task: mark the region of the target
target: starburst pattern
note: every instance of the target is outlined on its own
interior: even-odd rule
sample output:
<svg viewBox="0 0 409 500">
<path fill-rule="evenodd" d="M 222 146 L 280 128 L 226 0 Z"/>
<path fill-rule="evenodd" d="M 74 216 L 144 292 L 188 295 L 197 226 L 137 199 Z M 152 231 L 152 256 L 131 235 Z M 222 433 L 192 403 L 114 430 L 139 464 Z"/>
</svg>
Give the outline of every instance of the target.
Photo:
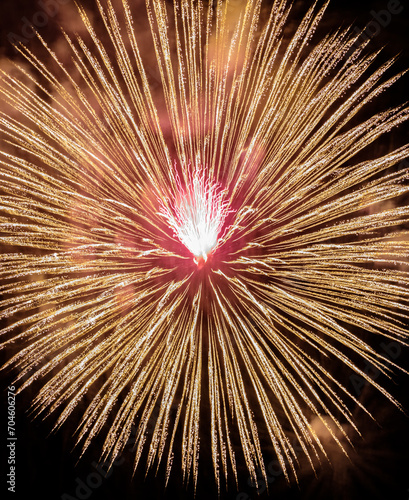
<svg viewBox="0 0 409 500">
<path fill-rule="evenodd" d="M 408 108 L 398 107 L 359 121 L 359 112 L 399 77 L 385 78 L 392 61 L 372 70 L 376 54 L 365 54 L 365 44 L 346 30 L 332 33 L 313 46 L 308 45 L 326 8 L 311 7 L 288 42 L 282 36 L 291 8 L 286 1 L 276 0 L 265 23 L 260 18 L 261 2 L 203 2 L 147 0 L 146 7 L 161 89 L 153 91 L 148 66 L 134 29 L 130 5 L 124 0 L 120 15 L 108 0 L 98 5 L 108 39 L 103 43 L 83 8 L 78 7 L 90 39 L 66 37 L 76 71 L 73 75 L 46 45 L 51 63 L 46 65 L 25 47 L 19 47 L 39 75 L 38 82 L 26 71 L 27 81 L 3 73 L 1 89 L 4 98 L 22 115 L 19 120 L 1 112 L 1 130 L 10 148 L 3 149 L 1 172 L 1 242 L 5 250 L 1 257 L 1 318 L 9 318 L 9 326 L 2 329 L 3 347 L 17 342 L 22 348 L 6 365 L 17 369 L 20 391 L 39 379 L 43 384 L 33 404 L 34 411 L 57 415 L 59 427 L 86 396 L 90 400 L 78 428 L 78 441 L 85 449 L 97 434 L 104 435 L 103 455 L 113 458 L 122 452 L 134 422 L 137 426 L 136 467 L 146 447 L 148 467 L 166 460 L 169 475 L 175 447 L 179 447 L 184 478 L 197 480 L 200 432 L 210 437 L 216 481 L 222 475 L 237 474 L 236 457 L 239 449 L 254 481 L 258 470 L 265 475 L 260 428 L 273 446 L 287 477 L 296 471 L 297 456 L 288 432 L 295 436 L 310 461 L 325 450 L 310 421 L 319 419 L 340 446 L 344 422 L 356 429 L 348 403 L 359 404 L 328 367 L 335 362 L 344 364 L 394 400 L 359 367 L 362 358 L 386 374 L 392 365 L 366 339 L 379 335 L 403 343 L 407 338 L 408 233 L 401 228 L 409 220 L 409 208 L 391 203 L 408 192 L 408 168 L 390 169 L 409 154 L 408 145 L 379 158 L 358 162 L 358 153 L 408 118 Z M 201 413 L 209 406 L 209 429 L 202 429 Z M 151 437 L 147 430 L 153 411 L 160 407 Z"/>
</svg>

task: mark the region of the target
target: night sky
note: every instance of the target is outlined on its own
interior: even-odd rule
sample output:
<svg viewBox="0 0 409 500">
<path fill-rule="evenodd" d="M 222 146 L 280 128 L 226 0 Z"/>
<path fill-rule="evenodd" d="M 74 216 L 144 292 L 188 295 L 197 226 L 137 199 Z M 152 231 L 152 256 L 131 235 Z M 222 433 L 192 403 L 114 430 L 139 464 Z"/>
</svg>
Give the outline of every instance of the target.
<svg viewBox="0 0 409 500">
<path fill-rule="evenodd" d="M 0 400 L 0 433 L 1 471 L 0 498 L 55 500 L 114 500 L 176 499 L 185 500 L 193 498 L 193 486 L 183 487 L 176 456 L 172 474 L 166 490 L 164 484 L 164 469 L 160 468 L 155 478 L 155 469 L 145 476 L 144 460 L 132 478 L 132 443 L 127 444 L 123 455 L 106 478 L 103 465 L 98 465 L 101 442 L 97 439 L 80 460 L 80 449 L 74 448 L 73 432 L 84 408 L 78 407 L 64 426 L 52 435 L 53 416 L 43 421 L 39 419 L 32 420 L 27 410 L 36 390 L 34 386 L 16 398 L 17 412 L 16 430 L 17 434 L 17 494 L 6 495 L 6 437 L 1 437 L 7 428 L 7 407 L 6 388 L 11 383 L 13 373 L 2 373 Z M 219 496 L 223 500 L 275 499 L 296 500 L 317 499 L 352 500 L 365 498 L 374 499 L 407 500 L 409 496 L 409 419 L 375 390 L 350 374 L 341 372 L 339 376 L 347 379 L 348 387 L 376 418 L 376 423 L 358 408 L 353 412 L 363 437 L 354 436 L 349 461 L 333 443 L 328 443 L 328 452 L 332 465 L 324 461 L 316 464 L 316 476 L 307 462 L 300 461 L 298 486 L 294 481 L 287 483 L 270 448 L 264 450 L 269 483 L 269 492 L 261 484 L 260 495 L 249 479 L 245 466 L 238 462 L 239 488 L 231 481 L 226 492 L 222 489 Z M 333 0 L 320 28 L 321 35 L 339 26 L 351 24 L 361 29 L 370 22 L 367 32 L 371 38 L 369 49 L 374 51 L 385 46 L 379 60 L 384 61 L 400 52 L 395 68 L 397 72 L 409 67 L 409 5 L 406 0 L 400 2 L 404 8 L 401 13 L 388 16 L 382 12 L 392 5 L 395 9 L 399 2 L 384 0 L 369 2 L 346 0 Z M 41 2 L 22 0 L 2 0 L 0 6 L 0 62 L 3 68 L 8 68 L 7 57 L 17 62 L 22 60 L 9 43 L 12 38 L 24 38 L 28 47 L 38 48 L 27 27 L 27 20 L 37 19 L 39 33 L 53 46 L 58 46 L 60 35 L 58 26 L 62 23 L 67 31 L 76 29 L 74 0 L 65 0 L 65 5 L 49 11 L 47 18 L 38 14 L 45 12 Z M 201 442 L 199 480 L 196 493 L 196 500 L 213 500 L 219 497 L 214 483 L 210 444 L 204 436 Z M 371 105 L 370 109 L 383 109 L 409 100 L 409 76 L 405 75 L 392 89 Z M 379 377 L 377 381 L 385 386 L 409 412 L 409 376 L 397 372 L 392 381 Z M 409 128 L 405 124 L 371 147 L 370 156 L 380 155 L 409 141 Z M 386 344 L 382 347 L 394 362 L 409 369 L 409 350 L 403 348 L 398 352 Z M 294 18 L 302 13 L 310 2 L 298 2 Z M 80 0 L 88 9 L 95 9 L 93 0 Z M 0 353 L 0 362 L 6 361 L 6 353 Z M 374 21 L 374 14 L 378 16 L 378 21 Z"/>
</svg>

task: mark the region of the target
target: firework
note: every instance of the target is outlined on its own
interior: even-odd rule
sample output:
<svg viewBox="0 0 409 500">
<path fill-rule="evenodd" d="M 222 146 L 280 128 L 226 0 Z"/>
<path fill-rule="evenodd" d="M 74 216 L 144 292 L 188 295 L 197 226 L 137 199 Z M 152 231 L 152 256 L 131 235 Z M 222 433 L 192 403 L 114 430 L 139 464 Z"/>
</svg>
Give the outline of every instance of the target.
<svg viewBox="0 0 409 500">
<path fill-rule="evenodd" d="M 396 107 L 359 122 L 359 112 L 399 77 L 385 78 L 392 61 L 372 70 L 376 54 L 366 54 L 364 42 L 346 30 L 332 33 L 312 46 L 308 45 L 326 8 L 311 7 L 288 42 L 282 38 L 291 7 L 286 1 L 276 0 L 266 22 L 261 22 L 259 1 L 213 3 L 147 0 L 146 7 L 156 68 L 147 62 L 138 40 L 127 0 L 118 11 L 109 0 L 98 4 L 107 37 L 103 44 L 82 7 L 78 7 L 89 37 L 65 37 L 72 55 L 71 72 L 39 36 L 52 62 L 46 65 L 25 47 L 19 47 L 40 78 L 2 75 L 1 91 L 5 100 L 20 113 L 18 120 L 2 112 L 0 128 L 8 146 L 2 153 L 1 182 L 1 242 L 5 250 L 1 257 L 1 317 L 9 320 L 2 332 L 3 348 L 16 343 L 20 348 L 5 366 L 17 369 L 16 384 L 21 391 L 39 379 L 42 386 L 32 405 L 35 412 L 55 415 L 58 428 L 82 400 L 89 400 L 78 428 L 77 441 L 85 450 L 96 435 L 104 435 L 103 457 L 113 460 L 124 448 L 134 423 L 136 428 L 135 468 L 147 449 L 147 467 L 164 461 L 169 477 L 175 448 L 179 448 L 184 479 L 197 481 L 201 433 L 210 439 L 216 481 L 237 471 L 238 452 L 255 482 L 259 469 L 266 478 L 260 429 L 273 447 L 287 478 L 296 473 L 297 453 L 304 454 L 311 464 L 326 451 L 316 430 L 318 420 L 342 449 L 346 423 L 357 431 L 349 404 L 360 404 L 329 367 L 338 361 L 376 387 L 389 399 L 399 404 L 360 368 L 362 358 L 387 375 L 392 363 L 373 348 L 371 339 L 378 337 L 405 343 L 409 276 L 407 269 L 408 235 L 401 227 L 409 220 L 409 208 L 392 202 L 408 193 L 408 168 L 390 169 L 409 154 L 408 145 L 379 158 L 358 162 L 357 154 L 408 118 L 408 108 Z M 204 430 L 201 417 L 208 406 L 210 426 Z M 151 71 L 158 75 L 159 89 L 153 89 Z M 146 429 L 159 408 L 152 433 Z M 297 452 L 290 436 L 294 436 L 302 452 Z"/>
</svg>

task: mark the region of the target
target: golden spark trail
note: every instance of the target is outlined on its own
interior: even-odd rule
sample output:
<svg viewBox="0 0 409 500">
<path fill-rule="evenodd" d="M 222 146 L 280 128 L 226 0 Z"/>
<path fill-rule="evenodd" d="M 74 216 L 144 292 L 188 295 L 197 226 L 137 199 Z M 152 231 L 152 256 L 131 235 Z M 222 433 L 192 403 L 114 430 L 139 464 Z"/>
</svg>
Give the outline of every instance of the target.
<svg viewBox="0 0 409 500">
<path fill-rule="evenodd" d="M 376 337 L 407 343 L 409 231 L 402 229 L 409 221 L 409 207 L 397 202 L 409 193 L 407 167 L 391 169 L 409 155 L 408 144 L 382 157 L 363 161 L 356 155 L 409 118 L 409 109 L 401 105 L 362 120 L 359 113 L 401 76 L 387 77 L 393 60 L 376 67 L 376 59 L 350 30 L 339 30 L 310 47 L 310 42 L 326 9 L 313 5 L 288 41 L 282 35 L 292 8 L 288 1 L 275 0 L 265 22 L 260 1 L 231 2 L 145 1 L 151 40 L 138 40 L 129 2 L 124 0 L 119 13 L 109 0 L 97 1 L 105 35 L 102 41 L 82 6 L 78 8 L 88 36 L 72 38 L 64 33 L 75 71 L 68 70 L 45 41 L 38 37 L 48 53 L 47 63 L 23 46 L 18 48 L 39 75 L 38 80 L 21 67 L 21 78 L 1 72 L 0 93 L 20 118 L 1 111 L 0 230 L 0 317 L 8 322 L 1 331 L 2 349 L 19 346 L 4 368 L 15 368 L 20 391 L 40 380 L 42 385 L 32 406 L 36 413 L 56 414 L 56 427 L 64 424 L 80 401 L 89 402 L 78 426 L 77 442 L 85 449 L 98 434 L 104 437 L 102 457 L 112 460 L 121 453 L 135 424 L 137 428 L 135 467 L 146 454 L 148 469 L 165 461 L 168 479 L 175 449 L 179 449 L 184 480 L 197 483 L 201 434 L 210 441 L 216 481 L 236 473 L 240 455 L 255 482 L 260 469 L 267 482 L 260 429 L 277 455 L 287 479 L 297 474 L 297 454 L 289 434 L 295 436 L 311 465 L 327 452 L 310 421 L 317 416 L 341 448 L 345 422 L 358 432 L 350 405 L 362 405 L 328 367 L 337 362 L 365 379 L 398 406 L 398 401 L 362 370 L 363 359 L 388 376 L 392 364 L 374 348 Z M 160 88 L 154 91 L 149 64 L 160 77 Z M 203 428 L 203 412 L 209 406 L 209 428 Z M 149 42 L 156 61 L 146 58 L 145 48 Z M 152 436 L 147 428 L 158 407 Z"/>
</svg>

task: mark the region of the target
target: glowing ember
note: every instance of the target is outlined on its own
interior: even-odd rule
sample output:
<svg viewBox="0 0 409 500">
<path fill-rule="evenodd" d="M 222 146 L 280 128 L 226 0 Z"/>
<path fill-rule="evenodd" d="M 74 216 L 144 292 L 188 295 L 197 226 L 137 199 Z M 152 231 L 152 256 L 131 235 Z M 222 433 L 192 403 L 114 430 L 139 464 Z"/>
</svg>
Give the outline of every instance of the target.
<svg viewBox="0 0 409 500">
<path fill-rule="evenodd" d="M 214 183 L 207 178 L 205 169 L 198 169 L 193 174 L 189 173 L 186 188 L 182 187 L 179 179 L 177 179 L 178 193 L 175 202 L 161 203 L 160 214 L 164 216 L 176 236 L 194 256 L 195 263 L 200 267 L 206 262 L 210 252 L 215 249 L 218 243 L 218 237 L 229 212 L 226 194 L 218 183 Z"/>
</svg>

